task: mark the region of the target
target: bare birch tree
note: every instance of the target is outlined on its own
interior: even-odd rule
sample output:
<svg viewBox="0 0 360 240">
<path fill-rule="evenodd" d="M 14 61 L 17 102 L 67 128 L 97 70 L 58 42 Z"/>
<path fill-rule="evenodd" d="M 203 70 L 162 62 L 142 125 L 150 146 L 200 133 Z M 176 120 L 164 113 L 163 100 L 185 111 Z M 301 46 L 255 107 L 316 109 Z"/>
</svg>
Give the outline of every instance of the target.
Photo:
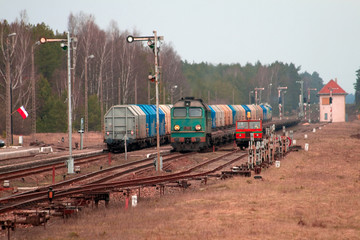
<svg viewBox="0 0 360 240">
<path fill-rule="evenodd" d="M 85 132 L 89 131 L 88 130 L 88 92 L 89 94 L 88 87 L 88 72 L 87 70 L 89 57 L 91 56 L 90 50 L 92 46 L 93 38 L 94 28 L 96 28 L 95 20 L 94 16 L 85 14 L 81 12 L 76 16 L 70 15 L 69 20 L 69 25 L 73 25 L 72 27 L 75 33 L 78 37 L 78 48 L 76 49 L 78 53 L 76 56 L 83 59 L 83 70 L 81 74 L 81 79 L 84 75 L 84 98 Z M 81 98 L 81 92 L 82 86 L 81 81 L 73 82 L 74 90 L 73 98 L 74 106 L 79 106 L 79 102 Z"/>
<path fill-rule="evenodd" d="M 31 45 L 30 41 L 31 37 L 30 26 L 26 23 L 27 17 L 25 10 L 20 15 L 20 20 L 16 18 L 15 22 L 9 25 L 5 22 L 1 24 L 0 35 L 0 44 L 2 57 L 3 67 L 0 68 L 0 75 L 3 80 L 5 88 L 5 96 L 1 96 L 5 100 L 6 112 L 5 110 L 6 128 L 6 145 L 9 146 L 12 142 L 12 130 L 13 119 L 12 114 L 14 110 L 22 105 L 27 106 L 30 99 L 30 49 Z M 23 120 L 21 126 L 25 126 Z M 20 129 L 19 125 L 16 129 Z"/>
<path fill-rule="evenodd" d="M 100 108 L 101 128 L 103 131 L 104 127 L 104 108 L 103 87 L 103 79 L 104 75 L 103 72 L 109 60 L 110 54 L 109 47 L 108 49 L 109 44 L 109 40 L 105 32 L 100 30 L 97 32 L 96 39 L 96 50 L 95 54 L 97 61 L 96 60 L 99 69 L 98 72 L 98 77 L 95 79 L 98 79 L 97 84 L 97 89 L 96 93 L 98 97 L 100 104 Z"/>
<path fill-rule="evenodd" d="M 172 99 L 180 98 L 180 93 L 184 86 L 184 77 L 182 71 L 182 65 L 180 56 L 176 52 L 171 45 L 165 44 L 161 46 L 160 57 L 160 62 L 162 70 L 162 77 L 163 83 L 168 92 L 168 96 Z"/>
<path fill-rule="evenodd" d="M 118 104 L 127 104 L 129 98 L 131 87 L 132 87 L 131 82 L 134 78 L 135 74 L 134 70 L 135 66 L 136 48 L 137 44 L 126 44 L 126 38 L 129 34 L 125 32 L 120 36 L 118 44 L 119 52 L 118 58 L 116 62 L 117 66 L 119 70 L 118 85 L 119 89 L 118 90 Z"/>
</svg>

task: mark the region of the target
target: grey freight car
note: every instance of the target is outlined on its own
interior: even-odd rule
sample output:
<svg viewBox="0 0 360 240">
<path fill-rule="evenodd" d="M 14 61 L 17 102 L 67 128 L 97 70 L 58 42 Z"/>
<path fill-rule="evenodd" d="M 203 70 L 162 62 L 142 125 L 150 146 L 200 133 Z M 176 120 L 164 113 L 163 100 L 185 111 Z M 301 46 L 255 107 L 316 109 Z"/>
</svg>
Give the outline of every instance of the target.
<svg viewBox="0 0 360 240">
<path fill-rule="evenodd" d="M 125 136 L 126 138 L 127 149 L 130 151 L 156 145 L 156 108 L 152 105 L 116 105 L 111 107 L 105 115 L 104 119 L 105 131 L 104 141 L 107 145 L 109 151 L 114 152 L 120 152 L 124 151 L 125 145 Z M 165 131 L 165 125 L 171 125 L 164 123 L 167 119 L 164 112 L 159 107 L 160 123 L 160 142 L 163 143 L 168 142 L 169 136 Z"/>
</svg>

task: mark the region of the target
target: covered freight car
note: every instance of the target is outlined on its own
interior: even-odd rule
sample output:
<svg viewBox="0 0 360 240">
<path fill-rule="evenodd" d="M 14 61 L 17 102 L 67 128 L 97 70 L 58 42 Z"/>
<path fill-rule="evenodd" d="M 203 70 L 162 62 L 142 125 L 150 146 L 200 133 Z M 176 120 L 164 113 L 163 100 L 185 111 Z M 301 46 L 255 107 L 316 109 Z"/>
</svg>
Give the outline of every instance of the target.
<svg viewBox="0 0 360 240">
<path fill-rule="evenodd" d="M 104 120 L 105 134 L 104 141 L 107 145 L 108 150 L 112 152 L 123 152 L 125 148 L 125 137 L 128 151 L 139 149 L 156 145 L 156 107 L 153 105 L 115 105 L 110 108 L 105 115 Z M 159 122 L 160 143 L 168 142 L 169 138 L 169 134 L 166 134 L 166 115 L 163 110 L 159 107 Z"/>
</svg>

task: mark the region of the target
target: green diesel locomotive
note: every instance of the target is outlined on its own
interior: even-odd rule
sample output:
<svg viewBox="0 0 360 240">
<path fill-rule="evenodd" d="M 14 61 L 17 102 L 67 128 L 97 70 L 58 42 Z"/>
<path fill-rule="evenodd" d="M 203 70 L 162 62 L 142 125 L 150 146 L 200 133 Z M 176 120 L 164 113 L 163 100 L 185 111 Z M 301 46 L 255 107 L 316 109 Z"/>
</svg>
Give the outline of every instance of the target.
<svg viewBox="0 0 360 240">
<path fill-rule="evenodd" d="M 201 99 L 195 99 L 192 97 L 187 97 L 181 99 L 172 106 L 171 111 L 171 144 L 175 151 L 179 152 L 186 151 L 198 151 L 207 148 L 211 145 L 211 111 L 208 105 L 204 103 Z"/>
</svg>

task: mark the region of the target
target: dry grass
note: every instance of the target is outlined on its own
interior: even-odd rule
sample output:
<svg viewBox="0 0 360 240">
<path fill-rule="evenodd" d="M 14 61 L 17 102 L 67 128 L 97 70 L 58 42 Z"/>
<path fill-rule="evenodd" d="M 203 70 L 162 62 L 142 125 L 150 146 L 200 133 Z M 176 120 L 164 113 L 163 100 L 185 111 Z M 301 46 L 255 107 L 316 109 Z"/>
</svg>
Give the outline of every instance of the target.
<svg viewBox="0 0 360 240">
<path fill-rule="evenodd" d="M 263 181 L 250 178 L 235 178 L 225 181 L 213 181 L 199 190 L 188 190 L 182 194 L 169 194 L 162 198 L 142 199 L 136 208 L 124 210 L 123 203 L 112 202 L 109 210 L 101 207 L 94 212 L 87 208 L 76 218 L 69 219 L 65 224 L 60 220 L 54 222 L 45 230 L 39 227 L 30 230 L 16 229 L 15 239 L 152 239 L 360 239 L 360 140 L 349 136 L 360 132 L 360 121 L 355 122 L 328 125 L 315 133 L 308 133 L 308 140 L 303 140 L 303 134 L 297 136 L 298 144 L 310 143 L 309 152 L 302 151 L 290 153 L 281 163 L 281 168 L 272 167 L 262 172 Z"/>
<path fill-rule="evenodd" d="M 36 137 L 35 138 L 38 142 L 42 142 L 46 144 L 53 145 L 61 147 L 67 147 L 69 146 L 68 139 L 68 133 L 36 133 Z M 88 133 L 84 133 L 83 140 L 84 147 L 88 147 L 101 146 L 103 145 L 103 136 L 101 132 L 86 132 Z M 23 136 L 23 146 L 28 146 L 31 144 L 30 143 L 34 141 L 31 135 L 27 136 Z M 80 134 L 76 132 L 73 132 L 72 136 L 72 140 L 73 146 L 75 146 L 75 142 L 79 143 L 80 146 Z M 14 135 L 14 145 L 18 145 L 19 137 L 19 135 Z M 62 144 L 61 139 L 64 138 L 64 142 Z"/>
</svg>

